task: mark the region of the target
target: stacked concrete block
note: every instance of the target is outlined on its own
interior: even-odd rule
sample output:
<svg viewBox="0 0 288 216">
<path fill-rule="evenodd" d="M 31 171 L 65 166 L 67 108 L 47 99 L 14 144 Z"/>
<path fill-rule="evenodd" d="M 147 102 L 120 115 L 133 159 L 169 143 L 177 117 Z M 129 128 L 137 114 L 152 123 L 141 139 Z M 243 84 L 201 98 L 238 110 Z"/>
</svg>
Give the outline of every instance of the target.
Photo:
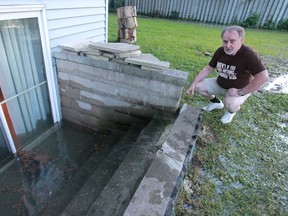
<svg viewBox="0 0 288 216">
<path fill-rule="evenodd" d="M 136 31 L 137 25 L 138 27 L 137 20 L 137 16 L 136 7 L 134 6 L 127 6 L 118 8 L 117 7 L 118 25 L 118 38 L 119 42 L 124 43 L 135 43 L 137 40 Z"/>
<path fill-rule="evenodd" d="M 137 121 L 150 119 L 157 112 L 175 112 L 179 105 L 182 90 L 187 78 L 187 73 L 179 70 L 169 69 L 169 63 L 160 61 L 156 58 L 149 54 L 141 54 L 139 46 L 123 43 L 95 43 L 87 42 L 82 48 L 75 50 L 76 55 L 72 53 L 72 43 L 68 44 L 70 48 L 65 48 L 67 45 L 61 45 L 62 51 L 53 53 L 56 60 L 63 118 L 96 129 L 102 127 L 112 127 L 107 123 L 112 121 L 116 124 L 120 122 L 129 124 Z M 102 58 L 97 59 L 97 56 Z"/>
</svg>

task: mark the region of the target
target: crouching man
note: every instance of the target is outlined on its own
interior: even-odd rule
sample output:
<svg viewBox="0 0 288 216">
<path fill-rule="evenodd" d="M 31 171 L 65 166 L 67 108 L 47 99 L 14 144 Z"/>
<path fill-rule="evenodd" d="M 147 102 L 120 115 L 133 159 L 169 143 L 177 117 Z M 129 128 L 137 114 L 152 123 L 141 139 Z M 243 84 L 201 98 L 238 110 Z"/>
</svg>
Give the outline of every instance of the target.
<svg viewBox="0 0 288 216">
<path fill-rule="evenodd" d="M 217 49 L 208 65 L 204 67 L 192 82 L 185 94 L 189 94 L 193 95 L 196 92 L 210 100 L 209 104 L 203 108 L 206 111 L 213 111 L 211 110 L 226 108 L 226 113 L 222 116 L 221 121 L 224 124 L 230 123 L 237 112 L 240 110 L 241 106 L 250 95 L 254 91 L 258 90 L 269 78 L 268 72 L 255 52 L 250 48 L 243 44 L 244 40 L 245 30 L 239 26 L 228 26 L 222 32 L 221 37 L 223 42 L 223 46 Z M 213 72 L 213 68 L 217 70 L 218 74 L 217 78 L 206 78 Z M 217 96 L 224 96 L 224 101 L 222 102 Z"/>
</svg>

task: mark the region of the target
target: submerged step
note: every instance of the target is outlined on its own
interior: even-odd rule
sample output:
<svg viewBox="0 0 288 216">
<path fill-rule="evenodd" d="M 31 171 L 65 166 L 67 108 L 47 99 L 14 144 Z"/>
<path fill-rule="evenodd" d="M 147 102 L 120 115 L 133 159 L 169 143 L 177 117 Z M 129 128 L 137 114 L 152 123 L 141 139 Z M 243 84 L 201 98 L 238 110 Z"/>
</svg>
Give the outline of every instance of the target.
<svg viewBox="0 0 288 216">
<path fill-rule="evenodd" d="M 97 168 L 92 170 L 93 172 L 89 178 L 86 182 L 76 194 L 74 194 L 74 197 L 62 212 L 60 215 L 75 216 L 85 215 L 87 211 L 93 203 L 115 171 L 121 163 L 123 159 L 136 140 L 139 134 L 143 128 L 143 125 L 132 125 L 128 131 L 124 135 L 121 139 L 106 156 L 101 162 Z"/>
<path fill-rule="evenodd" d="M 133 195 L 155 156 L 157 151 L 159 150 L 167 137 L 174 121 L 174 117 L 167 114 L 159 114 L 158 116 L 154 117 L 150 123 L 144 128 L 136 142 L 127 155 L 115 173 L 111 178 L 106 186 L 90 208 L 86 215 L 121 215 L 123 214 Z"/>
<path fill-rule="evenodd" d="M 101 164 L 114 147 L 125 134 L 125 131 L 119 130 L 118 131 L 114 130 L 113 133 L 108 135 L 105 139 L 101 145 L 100 149 L 92 149 L 93 152 L 89 159 L 80 167 L 77 170 L 77 174 L 74 175 L 66 184 L 53 202 L 47 203 L 47 207 L 45 211 L 40 215 L 47 216 L 58 216 L 64 209 L 75 195 L 82 187 L 84 181 L 85 183 L 94 172 Z M 97 141 L 100 142 L 100 140 Z"/>
</svg>

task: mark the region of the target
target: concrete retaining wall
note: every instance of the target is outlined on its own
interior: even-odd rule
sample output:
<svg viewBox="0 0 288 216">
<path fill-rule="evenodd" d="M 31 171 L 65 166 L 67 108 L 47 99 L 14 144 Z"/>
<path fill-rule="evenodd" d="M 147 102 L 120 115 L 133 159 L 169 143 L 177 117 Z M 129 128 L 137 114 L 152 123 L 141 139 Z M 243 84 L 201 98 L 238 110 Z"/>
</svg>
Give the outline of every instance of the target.
<svg viewBox="0 0 288 216">
<path fill-rule="evenodd" d="M 165 69 L 157 71 L 143 70 L 140 66 L 116 62 L 111 59 L 107 61 L 98 60 L 75 53 L 66 52 L 62 50 L 54 53 L 56 62 L 62 111 L 63 118 L 94 129 L 101 128 L 110 128 L 119 123 L 123 124 L 151 118 L 155 113 L 160 111 L 169 112 L 175 112 L 178 108 L 182 90 L 187 78 L 188 74 L 182 71 L 170 69 Z"/>
</svg>

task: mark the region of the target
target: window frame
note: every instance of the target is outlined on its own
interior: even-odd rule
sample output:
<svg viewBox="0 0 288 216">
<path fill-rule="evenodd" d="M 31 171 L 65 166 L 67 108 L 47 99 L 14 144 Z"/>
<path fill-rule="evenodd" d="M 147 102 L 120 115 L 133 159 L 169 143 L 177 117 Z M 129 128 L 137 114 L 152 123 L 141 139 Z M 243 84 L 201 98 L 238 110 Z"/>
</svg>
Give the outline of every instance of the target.
<svg viewBox="0 0 288 216">
<path fill-rule="evenodd" d="M 56 76 L 53 69 L 52 58 L 49 38 L 48 31 L 46 14 L 46 10 L 44 5 L 13 5 L 9 6 L 8 5 L 4 6 L 0 6 L 0 20 L 18 19 L 33 18 L 37 18 L 40 32 L 41 42 L 43 53 L 44 63 L 47 81 L 48 90 L 50 99 L 50 104 L 53 118 L 53 122 L 55 123 L 60 121 L 59 98 L 57 97 Z M 2 123 L 4 130 L 5 135 L 6 135 L 11 152 L 14 154 L 16 153 L 16 149 L 13 141 L 3 110 L 1 105 L 0 108 L 0 119 Z"/>
</svg>

